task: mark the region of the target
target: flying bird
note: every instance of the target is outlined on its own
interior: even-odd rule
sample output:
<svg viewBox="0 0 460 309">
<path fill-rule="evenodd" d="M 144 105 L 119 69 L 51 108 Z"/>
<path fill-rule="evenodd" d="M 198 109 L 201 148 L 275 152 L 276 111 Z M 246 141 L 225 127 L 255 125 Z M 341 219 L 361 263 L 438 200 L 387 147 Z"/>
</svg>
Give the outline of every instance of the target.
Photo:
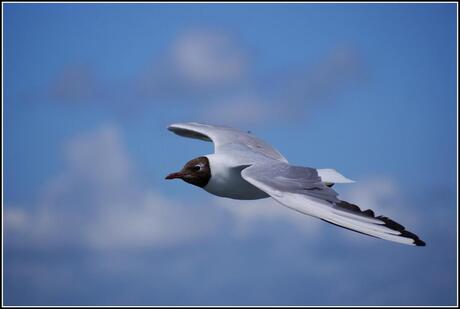
<svg viewBox="0 0 460 309">
<path fill-rule="evenodd" d="M 281 204 L 298 212 L 318 218 L 332 224 L 354 231 L 371 236 L 408 245 L 425 246 L 424 242 L 415 234 L 406 230 L 404 226 L 384 216 L 376 216 L 373 211 L 369 209 L 362 211 L 358 206 L 339 199 L 338 194 L 332 187 L 335 183 L 349 183 L 354 182 L 332 169 L 318 169 L 307 167 L 290 165 L 284 156 L 271 146 L 248 132 L 244 132 L 233 128 L 192 122 L 172 124 L 167 129 L 178 135 L 214 143 L 214 153 L 198 157 L 188 161 L 180 171 L 168 175 L 165 179 L 181 179 L 188 183 L 202 188 L 212 194 L 222 197 L 243 200 L 251 200 L 272 197 Z"/>
</svg>

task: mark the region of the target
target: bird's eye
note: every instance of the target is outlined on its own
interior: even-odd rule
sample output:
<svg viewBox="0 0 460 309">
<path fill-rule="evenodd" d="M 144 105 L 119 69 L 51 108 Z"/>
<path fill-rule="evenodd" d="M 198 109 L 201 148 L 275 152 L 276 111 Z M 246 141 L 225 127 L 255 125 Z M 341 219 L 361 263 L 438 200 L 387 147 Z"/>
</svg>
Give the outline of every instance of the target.
<svg viewBox="0 0 460 309">
<path fill-rule="evenodd" d="M 201 167 L 200 165 L 195 165 L 197 166 L 193 166 L 192 169 L 194 171 L 198 171 L 202 168 Z"/>
</svg>

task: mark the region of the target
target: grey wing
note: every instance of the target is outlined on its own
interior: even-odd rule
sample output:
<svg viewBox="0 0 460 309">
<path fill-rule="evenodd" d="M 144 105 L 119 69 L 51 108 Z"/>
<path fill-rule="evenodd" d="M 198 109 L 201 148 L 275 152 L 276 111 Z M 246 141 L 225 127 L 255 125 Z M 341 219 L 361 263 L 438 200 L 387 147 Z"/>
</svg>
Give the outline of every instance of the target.
<svg viewBox="0 0 460 309">
<path fill-rule="evenodd" d="M 250 183 L 268 194 L 283 205 L 299 212 L 316 217 L 332 224 L 371 236 L 405 244 L 421 246 L 426 245 L 418 236 L 408 231 L 401 225 L 386 217 L 380 216 L 376 217 L 371 209 L 363 211 L 356 205 L 337 199 L 338 194 L 332 189 L 326 186 L 319 177 L 316 169 L 289 165 L 284 163 L 277 163 L 272 165 L 258 164 L 245 168 L 241 173 L 242 177 Z"/>
<path fill-rule="evenodd" d="M 287 163 L 287 160 L 273 147 L 251 134 L 229 127 L 208 125 L 194 122 L 182 123 L 171 124 L 167 129 L 178 135 L 182 136 L 206 141 L 214 143 L 215 152 L 218 153 L 230 145 L 236 145 L 245 147 L 249 150 L 265 156 L 275 160 Z"/>
</svg>

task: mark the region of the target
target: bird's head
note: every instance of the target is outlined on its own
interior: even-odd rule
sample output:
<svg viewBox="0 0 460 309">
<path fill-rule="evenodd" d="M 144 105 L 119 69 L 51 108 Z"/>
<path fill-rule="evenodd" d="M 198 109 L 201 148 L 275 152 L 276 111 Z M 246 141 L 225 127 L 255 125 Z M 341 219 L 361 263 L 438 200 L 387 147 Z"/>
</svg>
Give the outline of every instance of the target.
<svg viewBox="0 0 460 309">
<path fill-rule="evenodd" d="M 209 181 L 211 174 L 209 162 L 208 157 L 202 156 L 191 160 L 186 163 L 182 169 L 178 172 L 172 173 L 166 176 L 165 179 L 176 179 L 176 178 L 184 180 L 186 182 L 202 188 L 206 186 Z"/>
</svg>

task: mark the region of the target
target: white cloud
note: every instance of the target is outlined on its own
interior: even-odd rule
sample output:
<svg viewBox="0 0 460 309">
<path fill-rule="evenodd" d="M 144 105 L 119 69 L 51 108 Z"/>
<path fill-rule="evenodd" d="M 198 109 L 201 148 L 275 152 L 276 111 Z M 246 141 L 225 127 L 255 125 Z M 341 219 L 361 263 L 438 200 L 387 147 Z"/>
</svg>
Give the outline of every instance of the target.
<svg viewBox="0 0 460 309">
<path fill-rule="evenodd" d="M 106 126 L 97 131 L 76 137 L 65 146 L 66 167 L 63 171 L 48 182 L 43 188 L 35 205 L 24 207 L 5 205 L 5 230 L 11 246 L 54 247 L 79 245 L 95 249 L 145 248 L 173 245 L 205 237 L 213 227 L 212 212 L 208 212 L 201 207 L 192 207 L 183 205 L 176 201 L 164 199 L 161 195 L 140 183 L 131 160 L 122 143 L 119 131 L 114 126 Z"/>
<path fill-rule="evenodd" d="M 235 226 L 234 233 L 240 237 L 245 237 L 252 232 L 254 227 L 257 223 L 268 222 L 273 224 L 278 223 L 290 224 L 296 227 L 303 237 L 308 238 L 312 238 L 316 236 L 320 230 L 320 225 L 323 223 L 318 220 L 308 216 L 299 213 L 289 209 L 280 204 L 273 199 L 269 198 L 251 201 L 237 201 L 228 199 L 216 198 L 215 200 L 215 204 L 226 209 L 235 221 Z"/>
<path fill-rule="evenodd" d="M 90 229 L 91 233 L 87 235 L 88 240 L 92 247 L 101 249 L 114 248 L 135 248 L 167 246 L 172 246 L 200 239 L 205 238 L 209 231 L 215 228 L 212 214 L 192 208 L 188 209 L 177 202 L 166 199 L 153 192 L 145 192 L 141 200 L 128 211 L 124 208 L 130 206 L 127 202 L 114 207 L 109 213 L 99 214 L 98 220 L 94 221 Z"/>
<path fill-rule="evenodd" d="M 228 82 L 233 82 L 241 78 L 245 73 L 247 61 L 242 50 L 230 36 L 221 32 L 205 30 L 194 30 L 182 34 L 177 39 L 172 49 L 172 54 L 173 62 L 180 76 L 192 83 L 198 85 L 210 85 Z"/>
<path fill-rule="evenodd" d="M 355 183 L 343 186 L 343 193 L 340 194 L 340 198 L 347 201 L 358 205 L 362 209 L 373 209 L 377 216 L 379 214 L 388 216 L 395 215 L 404 215 L 405 210 L 404 209 L 402 194 L 394 180 L 384 177 L 372 177 L 358 181 Z"/>
<path fill-rule="evenodd" d="M 172 43 L 164 47 L 164 52 L 159 55 L 155 55 L 150 65 L 144 65 L 146 69 L 135 77 L 134 88 L 134 94 L 137 100 L 147 99 L 156 101 L 160 104 L 166 104 L 167 102 L 200 103 L 213 106 L 215 97 L 225 96 L 225 92 L 230 90 L 238 92 L 240 87 L 248 77 L 248 60 L 244 49 L 235 37 L 226 32 L 212 29 L 186 29 L 173 38 Z"/>
</svg>

